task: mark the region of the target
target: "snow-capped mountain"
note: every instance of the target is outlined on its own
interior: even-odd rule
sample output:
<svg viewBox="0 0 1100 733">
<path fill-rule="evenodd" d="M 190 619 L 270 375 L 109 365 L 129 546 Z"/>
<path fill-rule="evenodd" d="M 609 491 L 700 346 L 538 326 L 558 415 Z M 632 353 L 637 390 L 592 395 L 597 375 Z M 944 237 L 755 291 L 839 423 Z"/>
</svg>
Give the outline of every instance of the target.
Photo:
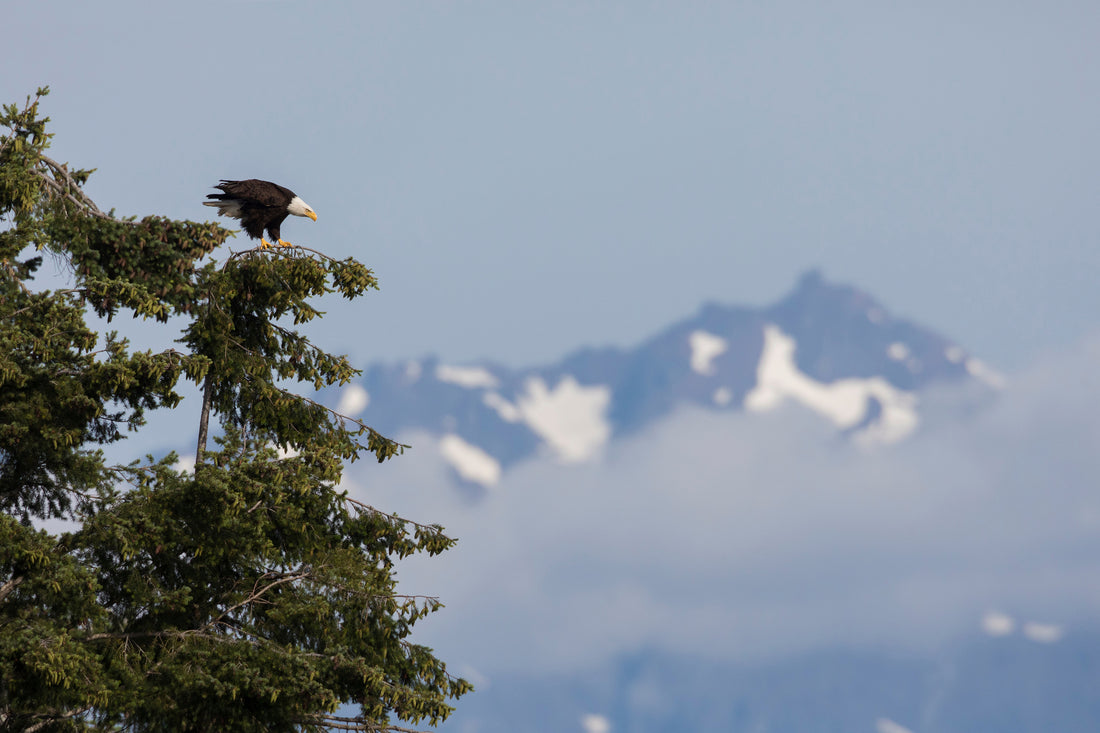
<svg viewBox="0 0 1100 733">
<path fill-rule="evenodd" d="M 915 733 L 1097 731 L 1096 688 L 1100 673 L 1100 632 L 1095 623 L 1100 507 L 1095 488 L 1099 472 L 1100 340 L 1012 373 L 1012 386 L 953 340 L 901 318 L 863 291 L 809 272 L 775 304 L 757 308 L 710 304 L 631 348 L 583 348 L 552 364 L 515 370 L 488 362 L 460 364 L 433 358 L 367 366 L 360 381 L 326 397 L 332 405 L 417 448 L 410 457 L 350 469 L 346 487 L 361 499 L 399 514 L 440 523 L 460 542 L 451 554 L 400 568 L 406 589 L 439 595 L 448 608 L 424 628 L 426 639 L 478 686 L 441 731 L 723 731 Z M 447 471 L 480 499 L 455 490 Z"/>
<path fill-rule="evenodd" d="M 667 328 L 634 348 L 584 348 L 552 365 L 513 370 L 490 362 L 456 365 L 433 358 L 368 366 L 362 380 L 343 391 L 338 410 L 362 415 L 370 425 L 390 436 L 418 429 L 439 435 L 439 450 L 463 481 L 487 487 L 495 485 L 510 465 L 537 454 L 549 454 L 566 463 L 592 460 L 612 438 L 639 430 L 685 403 L 720 411 L 768 411 L 788 402 L 801 404 L 862 443 L 902 441 L 920 425 L 920 392 L 931 384 L 971 379 L 997 387 L 1001 378 L 957 343 L 909 321 L 893 317 L 884 305 L 854 287 L 827 282 L 816 270 L 805 274 L 791 293 L 770 307 L 756 308 L 707 304 L 696 314 Z"/>
</svg>

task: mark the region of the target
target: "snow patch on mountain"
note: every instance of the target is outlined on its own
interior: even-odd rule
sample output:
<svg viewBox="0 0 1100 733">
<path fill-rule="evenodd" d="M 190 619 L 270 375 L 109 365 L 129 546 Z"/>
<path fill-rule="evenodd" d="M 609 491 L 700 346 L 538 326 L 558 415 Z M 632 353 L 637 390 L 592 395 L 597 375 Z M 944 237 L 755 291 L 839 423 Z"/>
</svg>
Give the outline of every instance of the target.
<svg viewBox="0 0 1100 733">
<path fill-rule="evenodd" d="M 605 385 L 588 386 L 580 385 L 572 375 L 565 375 L 551 391 L 541 377 L 532 377 L 526 381 L 524 393 L 519 396 L 516 406 L 524 422 L 543 439 L 563 462 L 570 463 L 583 461 L 592 457 L 610 438 L 611 426 L 606 416 L 611 398 L 611 390 Z"/>
<path fill-rule="evenodd" d="M 875 721 L 875 729 L 876 733 L 913 733 L 912 730 L 888 718 L 880 718 Z"/>
<path fill-rule="evenodd" d="M 462 479 L 486 487 L 492 487 L 499 482 L 501 475 L 501 465 L 497 460 L 480 448 L 467 442 L 454 433 L 443 436 L 440 440 L 439 447 L 441 455 L 455 470 Z"/>
<path fill-rule="evenodd" d="M 879 403 L 882 412 L 879 418 L 860 430 L 855 437 L 856 442 L 864 445 L 896 443 L 911 435 L 920 423 L 916 410 L 917 398 L 914 394 L 897 389 L 883 378 L 875 377 L 864 381 L 869 397 L 874 397 Z"/>
<path fill-rule="evenodd" d="M 435 371 L 435 376 L 438 381 L 455 384 L 468 389 L 484 388 L 495 389 L 499 383 L 496 377 L 483 367 L 471 367 L 451 366 L 439 364 Z"/>
<path fill-rule="evenodd" d="M 1005 377 L 978 359 L 974 358 L 970 358 L 965 361 L 964 366 L 970 375 L 984 382 L 988 385 L 996 389 L 1003 389 L 1007 383 Z"/>
<path fill-rule="evenodd" d="M 609 733 L 611 730 L 611 724 L 607 717 L 597 714 L 586 714 L 581 719 L 581 723 L 582 727 L 586 733 Z"/>
<path fill-rule="evenodd" d="M 1006 636 L 1012 634 L 1015 629 L 1015 622 L 1013 618 L 1001 612 L 995 611 L 990 611 L 983 616 L 981 624 L 982 630 L 987 634 L 991 636 Z"/>
<path fill-rule="evenodd" d="M 890 358 L 897 361 L 905 361 L 910 355 L 910 350 L 908 346 L 901 342 L 892 342 L 887 349 L 887 353 Z"/>
<path fill-rule="evenodd" d="M 1032 621 L 1024 624 L 1021 629 L 1022 635 L 1030 641 L 1041 643 L 1054 643 L 1060 641 L 1064 634 L 1064 629 L 1060 626 L 1055 624 L 1041 623 Z M 1014 633 L 1017 625 L 1015 620 L 1008 615 L 998 611 L 990 611 L 983 617 L 981 625 L 984 632 L 989 635 L 997 637 L 1008 636 Z"/>
<path fill-rule="evenodd" d="M 369 404 L 369 394 L 365 388 L 357 384 L 351 384 L 344 388 L 339 401 L 335 409 L 338 412 L 349 417 L 355 417 L 361 413 Z"/>
<path fill-rule="evenodd" d="M 488 407 L 494 410 L 505 422 L 514 423 L 518 422 L 522 420 L 522 414 L 518 408 L 499 394 L 495 392 L 486 392 L 483 397 L 483 403 Z"/>
<path fill-rule="evenodd" d="M 1046 624 L 1034 622 L 1028 622 L 1023 626 L 1022 633 L 1028 639 L 1035 642 L 1044 643 L 1053 643 L 1060 641 L 1064 634 L 1062 627 L 1052 624 Z"/>
<path fill-rule="evenodd" d="M 855 428 L 866 418 L 873 398 L 881 405 L 881 415 L 857 434 L 857 440 L 868 443 L 890 443 L 898 441 L 912 433 L 919 421 L 915 408 L 916 396 L 897 388 L 881 377 L 841 379 L 830 383 L 820 382 L 798 370 L 794 357 L 797 346 L 795 340 L 773 324 L 765 325 L 764 346 L 757 369 L 757 384 L 744 397 L 744 408 L 758 412 L 774 409 L 790 398 L 825 416 L 841 429 Z"/>
<path fill-rule="evenodd" d="M 695 330 L 689 336 L 689 344 L 691 351 L 690 362 L 692 370 L 705 376 L 715 374 L 715 368 L 713 363 L 716 358 L 728 349 L 728 342 L 724 339 L 711 333 L 701 330 Z"/>
</svg>

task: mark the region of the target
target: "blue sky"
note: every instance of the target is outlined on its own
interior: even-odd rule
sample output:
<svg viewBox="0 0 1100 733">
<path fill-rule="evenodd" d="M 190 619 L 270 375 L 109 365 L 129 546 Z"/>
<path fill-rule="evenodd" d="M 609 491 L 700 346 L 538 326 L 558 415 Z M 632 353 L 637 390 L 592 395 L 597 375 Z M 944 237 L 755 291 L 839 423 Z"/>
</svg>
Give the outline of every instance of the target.
<svg viewBox="0 0 1100 733">
<path fill-rule="evenodd" d="M 0 59 L 0 98 L 12 102 L 49 83 L 56 157 L 99 170 L 87 189 L 100 204 L 126 214 L 208 218 L 199 201 L 221 177 L 261 177 L 288 184 L 319 212 L 320 221 L 294 220 L 283 228 L 286 238 L 340 256 L 352 253 L 377 270 L 384 289 L 365 304 L 337 305 L 324 327 L 332 345 L 361 362 L 438 353 L 453 361 L 487 357 L 515 365 L 548 361 L 582 344 L 630 344 L 710 300 L 756 304 L 777 300 L 809 266 L 869 290 L 896 312 L 938 329 L 1009 372 L 1094 331 L 1100 320 L 1096 202 L 1100 200 L 1100 45 L 1100 6 L 1087 2 L 855 2 L 602 3 L 368 2 L 22 3 L 9 10 Z"/>
</svg>

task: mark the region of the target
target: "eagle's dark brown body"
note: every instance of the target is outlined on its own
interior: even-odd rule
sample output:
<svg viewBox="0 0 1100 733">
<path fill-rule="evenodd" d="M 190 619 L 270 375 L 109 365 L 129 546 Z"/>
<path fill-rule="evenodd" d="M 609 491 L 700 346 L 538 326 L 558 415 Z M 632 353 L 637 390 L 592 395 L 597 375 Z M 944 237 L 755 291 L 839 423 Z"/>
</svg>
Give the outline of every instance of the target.
<svg viewBox="0 0 1100 733">
<path fill-rule="evenodd" d="M 204 205 L 218 207 L 219 214 L 239 219 L 244 229 L 251 238 L 258 239 L 266 246 L 263 234 L 265 230 L 274 242 L 287 245 L 281 238 L 280 226 L 290 213 L 316 219 L 316 214 L 291 190 L 272 182 L 255 179 L 238 181 L 223 180 L 215 187 L 224 193 L 206 195 L 212 201 L 203 201 Z"/>
</svg>

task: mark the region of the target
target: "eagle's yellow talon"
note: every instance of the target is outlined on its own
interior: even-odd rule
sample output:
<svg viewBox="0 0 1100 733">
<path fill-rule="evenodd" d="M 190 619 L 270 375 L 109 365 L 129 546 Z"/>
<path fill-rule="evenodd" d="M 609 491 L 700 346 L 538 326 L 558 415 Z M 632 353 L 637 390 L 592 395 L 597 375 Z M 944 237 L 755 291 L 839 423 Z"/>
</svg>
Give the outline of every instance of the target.
<svg viewBox="0 0 1100 733">
<path fill-rule="evenodd" d="M 261 238 L 261 244 L 259 245 L 260 249 L 266 249 L 272 246 L 266 239 Z"/>
<path fill-rule="evenodd" d="M 285 247 L 290 247 L 294 246 L 289 242 L 285 240 L 279 238 L 278 243 L 279 245 Z"/>
</svg>

